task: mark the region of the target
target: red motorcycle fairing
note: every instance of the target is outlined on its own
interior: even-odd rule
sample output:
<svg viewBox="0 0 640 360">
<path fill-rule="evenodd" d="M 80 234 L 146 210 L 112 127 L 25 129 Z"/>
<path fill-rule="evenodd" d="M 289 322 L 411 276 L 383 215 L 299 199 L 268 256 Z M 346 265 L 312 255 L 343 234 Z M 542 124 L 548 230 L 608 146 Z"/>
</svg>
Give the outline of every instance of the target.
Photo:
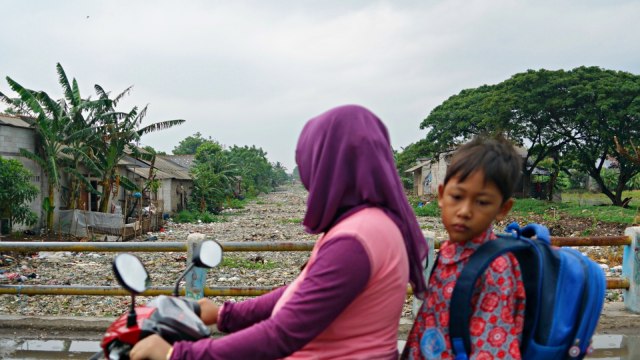
<svg viewBox="0 0 640 360">
<path fill-rule="evenodd" d="M 139 306 L 135 308 L 136 314 L 136 325 L 127 328 L 128 313 L 123 314 L 110 325 L 103 338 L 101 345 L 107 358 L 124 360 L 128 358 L 129 350 L 139 341 L 152 334 L 160 335 L 163 339 L 172 344 L 176 341 L 184 340 L 195 341 L 210 336 L 212 331 L 199 319 L 200 308 L 196 301 L 184 298 L 161 295 L 151 300 L 146 306 Z"/>
<path fill-rule="evenodd" d="M 136 325 L 132 327 L 127 327 L 127 321 L 128 313 L 123 314 L 110 325 L 106 331 L 100 346 L 104 349 L 108 349 L 108 345 L 112 342 L 116 340 L 126 344 L 135 345 L 140 340 L 141 328 L 143 321 L 147 319 L 156 311 L 156 307 L 144 306 L 139 306 L 135 308 L 136 314 Z"/>
</svg>

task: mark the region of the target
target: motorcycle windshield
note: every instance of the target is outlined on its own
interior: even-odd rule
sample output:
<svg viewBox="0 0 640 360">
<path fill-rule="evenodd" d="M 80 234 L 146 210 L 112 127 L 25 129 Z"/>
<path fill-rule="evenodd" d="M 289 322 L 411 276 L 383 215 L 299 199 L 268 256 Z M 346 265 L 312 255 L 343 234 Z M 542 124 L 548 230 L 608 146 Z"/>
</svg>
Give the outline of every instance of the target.
<svg viewBox="0 0 640 360">
<path fill-rule="evenodd" d="M 142 331 L 148 334 L 157 334 L 161 336 L 170 343 L 177 341 L 185 340 L 194 341 L 211 335 L 211 331 L 193 311 L 191 306 L 188 305 L 185 300 L 175 297 L 161 295 L 149 302 L 148 306 L 155 307 L 156 311 L 147 319 L 142 324 Z"/>
</svg>

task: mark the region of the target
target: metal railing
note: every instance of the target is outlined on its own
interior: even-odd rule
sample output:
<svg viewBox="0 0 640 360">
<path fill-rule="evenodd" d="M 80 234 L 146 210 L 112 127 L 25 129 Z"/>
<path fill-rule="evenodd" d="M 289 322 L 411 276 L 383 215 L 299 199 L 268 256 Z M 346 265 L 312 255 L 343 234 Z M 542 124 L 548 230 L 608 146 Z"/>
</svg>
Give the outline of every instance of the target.
<svg viewBox="0 0 640 360">
<path fill-rule="evenodd" d="M 44 251 L 87 252 L 184 252 L 188 250 L 187 242 L 44 242 L 0 242 L 0 252 L 20 252 L 24 253 Z M 0 294 L 47 295 L 119 296 L 130 295 L 127 291 L 118 287 L 70 285 L 66 286 L 50 285 L 0 285 Z M 224 252 L 311 251 L 315 242 L 311 241 L 304 242 L 229 242 L 221 243 Z M 606 236 L 602 237 L 551 237 L 551 243 L 556 246 L 628 246 L 632 244 L 632 239 L 628 236 Z M 271 290 L 275 287 L 264 286 L 260 287 L 224 287 L 203 288 L 204 296 L 258 296 Z M 630 279 L 623 277 L 609 277 L 607 281 L 607 289 L 630 289 Z M 169 295 L 172 291 L 173 287 L 152 287 L 140 295 L 146 296 Z M 433 247 L 438 250 L 440 243 L 436 242 Z"/>
</svg>

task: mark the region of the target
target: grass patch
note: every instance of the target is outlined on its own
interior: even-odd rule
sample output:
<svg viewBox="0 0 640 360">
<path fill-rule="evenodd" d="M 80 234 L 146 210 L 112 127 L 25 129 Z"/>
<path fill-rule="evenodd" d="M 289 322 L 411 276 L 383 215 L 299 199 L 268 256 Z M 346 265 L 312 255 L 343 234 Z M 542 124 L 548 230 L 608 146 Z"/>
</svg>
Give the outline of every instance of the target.
<svg viewBox="0 0 640 360">
<path fill-rule="evenodd" d="M 257 259 L 253 260 L 235 257 L 224 257 L 221 265 L 222 267 L 235 268 L 249 269 L 253 270 L 260 269 L 273 269 L 278 267 L 276 263 L 268 260 L 260 260 L 256 261 Z"/>
<path fill-rule="evenodd" d="M 236 198 L 232 198 L 225 201 L 225 206 L 226 208 L 235 209 L 243 209 L 244 207 L 247 202 L 246 198 L 241 200 Z"/>
<path fill-rule="evenodd" d="M 534 199 L 515 199 L 513 209 L 512 207 L 511 213 L 515 215 L 525 216 L 534 214 L 537 215 L 543 215 L 549 213 L 550 210 L 556 210 L 556 211 L 565 206 L 565 204 L 561 203 L 554 203 L 546 201 Z"/>
<path fill-rule="evenodd" d="M 592 219 L 595 225 L 598 221 L 614 223 L 633 224 L 637 221 L 636 217 L 640 218 L 640 206 L 634 204 L 628 208 L 607 205 L 603 206 L 588 204 L 583 200 L 588 197 L 597 205 L 600 200 L 602 204 L 608 204 L 611 202 L 602 194 L 585 193 L 582 201 L 575 200 L 580 198 L 575 192 L 570 195 L 566 197 L 563 193 L 564 202 L 560 203 L 534 199 L 516 199 L 510 214 L 516 216 L 526 218 L 532 215 L 542 216 L 545 221 L 551 222 L 559 220 L 562 214 L 568 215 L 573 217 L 588 218 Z M 423 216 L 440 217 L 440 210 L 436 201 L 432 201 L 425 204 L 421 207 L 418 206 L 418 198 L 411 201 L 416 216 Z M 640 191 L 629 191 L 624 193 L 624 197 L 631 197 L 640 199 Z M 585 235 L 586 236 L 595 229 L 584 229 Z"/>
<path fill-rule="evenodd" d="M 415 211 L 416 216 L 420 216 L 439 217 L 440 215 L 440 209 L 437 203 L 437 201 L 432 201 L 425 204 L 422 205 L 424 206 L 419 206 L 419 204 L 413 205 L 414 213 Z"/>
<path fill-rule="evenodd" d="M 285 224 L 301 224 L 303 220 L 304 219 L 298 218 L 290 218 L 288 219 L 282 219 L 281 218 L 280 223 Z"/>
<path fill-rule="evenodd" d="M 562 193 L 563 202 L 579 205 L 607 205 L 612 204 L 610 200 L 604 193 L 596 193 L 584 191 L 579 191 L 574 190 L 570 191 L 566 191 Z M 640 208 L 640 190 L 634 190 L 632 191 L 623 191 L 622 195 L 622 199 L 629 197 L 633 199 L 630 203 L 630 208 Z"/>
<path fill-rule="evenodd" d="M 589 218 L 593 219 L 593 224 L 598 221 L 614 223 L 632 224 L 639 211 L 637 208 L 625 208 L 614 206 L 605 206 L 583 205 L 572 202 L 567 202 L 557 203 L 534 199 L 516 199 L 511 214 L 518 216 L 526 217 L 529 215 L 541 215 L 547 220 L 551 221 L 558 220 L 560 214 L 566 214 L 573 217 Z"/>
<path fill-rule="evenodd" d="M 199 221 L 203 223 L 207 223 L 222 222 L 226 221 L 222 215 L 215 215 L 208 212 L 204 212 L 190 211 L 185 210 L 178 213 L 173 216 L 173 221 L 177 223 L 195 223 Z"/>
<path fill-rule="evenodd" d="M 639 209 L 627 208 L 623 208 L 615 206 L 582 206 L 576 205 L 574 206 L 570 206 L 565 210 L 569 215 L 577 217 L 586 217 L 605 222 L 611 222 L 629 224 L 633 224 L 635 218 L 639 213 Z"/>
</svg>

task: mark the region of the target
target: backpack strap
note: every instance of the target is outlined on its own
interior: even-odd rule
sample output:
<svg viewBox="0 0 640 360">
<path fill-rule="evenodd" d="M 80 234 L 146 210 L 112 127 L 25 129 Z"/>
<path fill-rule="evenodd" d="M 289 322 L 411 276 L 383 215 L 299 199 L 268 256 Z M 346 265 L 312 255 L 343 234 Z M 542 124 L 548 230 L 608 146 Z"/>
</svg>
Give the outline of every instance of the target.
<svg viewBox="0 0 640 360">
<path fill-rule="evenodd" d="M 509 252 L 519 253 L 531 249 L 531 244 L 524 241 L 520 241 L 516 238 L 507 238 L 499 237 L 496 239 L 488 242 L 479 247 L 469 259 L 457 280 L 452 295 L 450 302 L 450 310 L 449 330 L 451 345 L 457 360 L 458 358 L 465 359 L 458 355 L 469 354 L 471 350 L 470 330 L 470 318 L 472 313 L 471 300 L 476 283 L 478 279 L 496 258 Z"/>
</svg>

